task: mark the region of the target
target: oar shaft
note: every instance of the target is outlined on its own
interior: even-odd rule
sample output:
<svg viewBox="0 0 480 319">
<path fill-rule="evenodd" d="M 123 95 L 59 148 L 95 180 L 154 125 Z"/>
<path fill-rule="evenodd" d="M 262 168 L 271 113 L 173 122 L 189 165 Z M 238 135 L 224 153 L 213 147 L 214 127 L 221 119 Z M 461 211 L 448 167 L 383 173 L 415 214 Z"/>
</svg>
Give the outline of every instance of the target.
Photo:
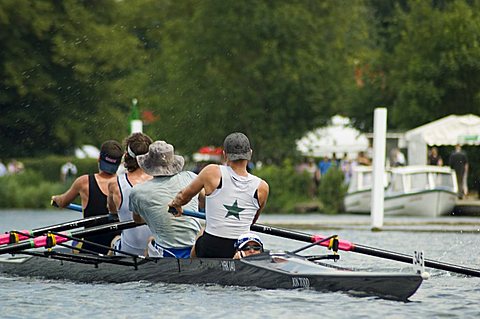
<svg viewBox="0 0 480 319">
<path fill-rule="evenodd" d="M 410 264 L 413 264 L 413 255 L 411 256 L 405 254 L 393 252 L 377 248 L 374 248 L 353 243 L 343 240 L 339 240 L 339 249 L 372 256 L 393 260 Z M 319 235 L 313 235 L 282 229 L 275 227 L 258 224 L 254 224 L 249 228 L 253 231 L 295 240 L 306 242 L 315 242 L 325 238 L 325 236 Z M 425 259 L 425 266 L 438 269 L 473 276 L 480 277 L 480 269 L 475 269 L 428 259 Z M 184 210 L 183 215 L 205 219 L 205 214 L 192 211 Z M 328 246 L 329 242 L 323 242 L 319 244 L 323 246 Z"/>
<path fill-rule="evenodd" d="M 72 232 L 65 232 L 64 234 L 68 236 L 77 237 L 81 237 L 95 235 L 103 233 L 108 233 L 114 231 L 127 229 L 139 226 L 139 224 L 137 224 L 133 221 L 124 221 L 126 222 L 121 222 L 104 225 L 76 231 Z M 5 247 L 0 247 L 0 254 L 11 253 L 17 252 L 23 250 L 32 248 L 45 247 L 47 243 L 47 236 L 40 236 L 33 239 L 15 244 L 9 245 Z M 69 239 L 59 235 L 54 235 L 56 243 L 62 243 L 68 241 Z"/>
<path fill-rule="evenodd" d="M 22 230 L 17 233 L 19 241 L 44 234 L 50 231 L 57 232 L 75 228 L 84 227 L 91 227 L 104 224 L 108 222 L 113 222 L 118 220 L 118 215 L 107 214 L 105 215 L 100 215 L 72 221 L 50 226 L 48 226 L 31 230 Z M 10 234 L 8 233 L 6 234 L 0 234 L 0 245 L 12 243 L 10 241 Z M 28 234 L 31 236 L 26 236 Z"/>
<path fill-rule="evenodd" d="M 412 264 L 413 262 L 413 257 L 405 254 L 374 248 L 357 244 L 354 244 L 352 251 L 358 253 L 397 261 Z M 459 273 L 472 276 L 480 277 L 480 270 L 461 266 L 437 261 L 429 259 L 425 259 L 425 266 L 437 269 Z"/>
<path fill-rule="evenodd" d="M 260 224 L 254 224 L 249 228 L 253 231 L 259 232 L 275 236 L 296 240 L 310 243 L 317 242 L 326 238 L 328 236 L 317 235 L 313 235 L 288 230 L 275 227 L 268 226 Z M 353 244 L 348 241 L 344 240 L 339 240 L 339 249 L 347 251 L 351 251 Z M 205 219 L 205 214 L 203 213 L 185 210 L 183 212 L 184 215 L 198 218 Z M 319 245 L 327 247 L 329 246 L 329 241 L 319 243 Z"/>
</svg>

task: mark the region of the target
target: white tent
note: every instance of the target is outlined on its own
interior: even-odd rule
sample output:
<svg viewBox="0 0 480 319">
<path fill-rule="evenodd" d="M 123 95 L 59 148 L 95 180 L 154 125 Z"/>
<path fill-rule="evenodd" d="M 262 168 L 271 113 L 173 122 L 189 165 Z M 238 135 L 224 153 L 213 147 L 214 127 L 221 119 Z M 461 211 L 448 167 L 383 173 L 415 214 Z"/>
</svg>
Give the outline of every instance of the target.
<svg viewBox="0 0 480 319">
<path fill-rule="evenodd" d="M 358 152 L 363 151 L 367 151 L 369 144 L 366 136 L 350 126 L 350 119 L 337 115 L 331 118 L 331 125 L 313 130 L 309 132 L 297 142 L 297 149 L 305 156 L 312 156 L 316 157 L 331 156 L 336 153 L 337 157 L 342 157 L 345 152 L 349 158 L 355 158 Z"/>
<path fill-rule="evenodd" d="M 75 154 L 76 158 L 84 159 L 85 158 L 98 158 L 100 153 L 100 150 L 96 147 L 92 145 L 84 145 L 80 147 L 75 149 Z"/>
<path fill-rule="evenodd" d="M 480 117 L 472 114 L 466 115 L 451 115 L 421 126 L 406 132 L 405 136 L 408 146 L 408 159 L 410 166 L 415 164 L 422 165 L 426 164 L 427 158 L 427 147 L 436 145 L 438 146 L 445 145 L 468 144 L 480 144 Z"/>
</svg>

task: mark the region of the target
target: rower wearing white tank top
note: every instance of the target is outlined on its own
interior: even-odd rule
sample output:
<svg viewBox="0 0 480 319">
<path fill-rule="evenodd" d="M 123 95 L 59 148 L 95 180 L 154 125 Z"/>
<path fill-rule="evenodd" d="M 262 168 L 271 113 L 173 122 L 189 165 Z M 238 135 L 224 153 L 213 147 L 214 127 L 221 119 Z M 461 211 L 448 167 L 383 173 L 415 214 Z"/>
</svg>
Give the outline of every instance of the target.
<svg viewBox="0 0 480 319">
<path fill-rule="evenodd" d="M 177 217 L 183 213 L 182 207 L 204 188 L 205 192 L 206 227 L 202 235 L 198 238 L 192 251 L 192 256 L 212 258 L 232 258 L 235 253 L 235 242 L 240 235 L 249 231 L 251 224 L 255 223 L 266 204 L 270 187 L 265 181 L 247 172 L 247 166 L 252 154 L 249 139 L 242 133 L 232 133 L 225 138 L 223 155 L 226 161 L 226 166 L 213 164 L 206 166 L 190 184 L 179 192 L 169 205 L 177 210 Z"/>
<path fill-rule="evenodd" d="M 108 200 L 108 207 L 111 214 L 118 214 L 120 222 L 133 220 L 132 212 L 129 209 L 129 196 L 133 186 L 151 179 L 152 177 L 144 172 L 138 165 L 136 157 L 147 153 L 152 140 L 150 137 L 142 133 L 134 133 L 126 138 L 124 142 L 126 150 L 124 157 L 124 164 L 126 172 L 118 176 L 116 181 L 109 183 L 108 187 L 109 191 Z M 146 224 L 134 228 L 123 230 L 120 236 L 115 237 L 112 242 L 112 248 L 128 253 L 143 256 L 147 247 L 148 238 L 153 235 Z M 115 252 L 116 255 L 122 255 L 118 252 Z"/>
</svg>

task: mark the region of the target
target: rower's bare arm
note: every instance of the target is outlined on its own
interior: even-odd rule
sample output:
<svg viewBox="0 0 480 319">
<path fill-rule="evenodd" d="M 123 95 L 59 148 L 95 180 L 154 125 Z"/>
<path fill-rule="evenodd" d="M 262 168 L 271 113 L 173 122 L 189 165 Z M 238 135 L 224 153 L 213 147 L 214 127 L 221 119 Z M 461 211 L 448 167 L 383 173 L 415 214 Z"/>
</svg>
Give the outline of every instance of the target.
<svg viewBox="0 0 480 319">
<path fill-rule="evenodd" d="M 67 206 L 74 201 L 76 197 L 80 194 L 82 187 L 83 183 L 85 183 L 85 179 L 87 179 L 86 181 L 88 184 L 88 176 L 81 176 L 76 179 L 68 190 L 64 193 L 60 195 L 56 195 L 52 196 L 52 201 L 56 203 L 58 206 L 63 208 Z"/>
<path fill-rule="evenodd" d="M 208 181 L 212 178 L 212 173 L 215 174 L 216 170 L 220 171 L 219 170 L 217 165 L 209 165 L 204 168 L 194 180 L 187 186 L 179 192 L 177 194 L 173 200 L 167 205 L 174 208 L 178 211 L 177 212 L 176 216 L 180 216 L 183 212 L 182 206 L 188 203 L 192 198 L 198 194 L 205 188 L 205 192 L 208 193 L 208 185 L 212 183 Z"/>
<path fill-rule="evenodd" d="M 108 209 L 111 214 L 117 214 L 118 212 L 117 201 L 118 203 L 118 195 L 119 191 L 117 182 L 116 181 L 114 182 L 110 182 L 108 185 L 108 192 L 107 205 Z"/>
<path fill-rule="evenodd" d="M 260 207 L 255 216 L 253 220 L 252 224 L 256 223 L 261 213 L 265 207 L 268 199 L 269 191 L 269 186 L 266 182 L 262 180 L 259 186 L 258 191 L 258 198 Z"/>
</svg>

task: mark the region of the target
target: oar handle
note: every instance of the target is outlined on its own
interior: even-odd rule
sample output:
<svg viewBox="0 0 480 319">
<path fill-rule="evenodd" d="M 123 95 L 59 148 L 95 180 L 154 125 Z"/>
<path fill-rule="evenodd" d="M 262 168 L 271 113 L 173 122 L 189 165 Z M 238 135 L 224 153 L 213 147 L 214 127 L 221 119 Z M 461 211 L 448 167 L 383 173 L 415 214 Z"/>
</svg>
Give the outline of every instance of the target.
<svg viewBox="0 0 480 319">
<path fill-rule="evenodd" d="M 197 212 L 198 211 L 185 210 L 184 208 L 183 213 L 183 215 L 197 218 L 201 219 L 205 219 L 206 218 L 205 213 Z M 174 208 L 168 211 L 172 213 L 172 214 L 176 214 L 176 209 L 175 211 Z"/>
<path fill-rule="evenodd" d="M 64 208 L 71 210 L 81 212 L 83 212 L 83 209 L 81 205 L 71 203 Z M 54 207 L 59 207 L 59 206 L 52 198 L 51 203 L 51 205 Z"/>
<path fill-rule="evenodd" d="M 75 204 L 69 204 L 69 205 L 64 208 L 66 208 L 74 211 L 83 212 L 83 209 L 81 205 Z"/>
</svg>

